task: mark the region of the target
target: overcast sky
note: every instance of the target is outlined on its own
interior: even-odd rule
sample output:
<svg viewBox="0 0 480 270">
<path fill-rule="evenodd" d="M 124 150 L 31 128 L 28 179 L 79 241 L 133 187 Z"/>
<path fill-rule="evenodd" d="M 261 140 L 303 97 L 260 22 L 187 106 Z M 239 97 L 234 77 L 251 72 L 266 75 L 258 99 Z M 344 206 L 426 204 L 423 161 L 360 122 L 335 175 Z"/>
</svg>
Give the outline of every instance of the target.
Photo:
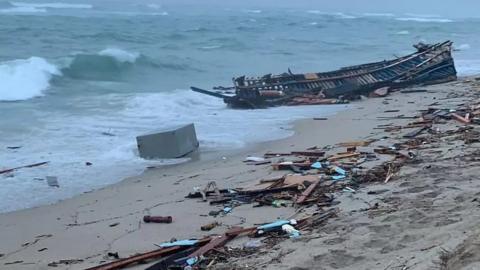
<svg viewBox="0 0 480 270">
<path fill-rule="evenodd" d="M 353 13 L 374 12 L 385 12 L 399 14 L 409 13 L 430 14 L 441 15 L 447 17 L 480 17 L 480 0 L 315 0 L 220 0 L 151 0 L 148 2 L 162 4 L 167 7 L 169 6 L 186 5 L 191 8 L 208 6 L 240 8 L 263 8 L 274 7 L 302 9 L 313 9 L 328 12 L 349 12 Z"/>
</svg>

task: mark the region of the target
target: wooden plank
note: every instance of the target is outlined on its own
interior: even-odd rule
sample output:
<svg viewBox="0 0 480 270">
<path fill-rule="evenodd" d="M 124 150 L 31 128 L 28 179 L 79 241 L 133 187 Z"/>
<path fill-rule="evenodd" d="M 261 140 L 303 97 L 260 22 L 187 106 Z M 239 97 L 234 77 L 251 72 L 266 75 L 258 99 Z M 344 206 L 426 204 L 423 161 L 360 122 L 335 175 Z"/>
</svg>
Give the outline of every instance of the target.
<svg viewBox="0 0 480 270">
<path fill-rule="evenodd" d="M 359 153 L 342 153 L 344 154 L 339 154 L 331 156 L 332 157 L 327 158 L 328 161 L 334 161 L 342 159 L 349 158 L 357 157 L 361 154 Z"/>
<path fill-rule="evenodd" d="M 414 130 L 402 136 L 405 138 L 413 138 L 417 136 L 423 132 L 423 131 L 428 129 L 431 127 L 427 125 L 428 126 L 424 126 Z"/>
<path fill-rule="evenodd" d="M 47 162 L 33 163 L 35 164 L 26 165 L 13 168 L 2 170 L 1 169 L 0 174 L 2 174 L 14 171 L 19 169 L 26 168 L 30 168 L 39 166 L 44 165 L 48 163 L 48 160 Z"/>
<path fill-rule="evenodd" d="M 469 124 L 471 122 L 470 117 L 470 115 L 468 113 L 463 117 L 455 113 L 451 113 L 451 116 L 457 120 L 458 121 L 465 124 Z"/>
<path fill-rule="evenodd" d="M 218 236 L 214 237 L 213 238 L 210 242 L 200 248 L 188 256 L 188 258 L 193 258 L 201 256 L 205 254 L 211 250 L 224 245 L 229 241 L 237 236 L 235 235 L 231 235 L 229 236 L 225 234 L 225 235 Z"/>
<path fill-rule="evenodd" d="M 350 142 L 346 142 L 338 143 L 337 145 L 341 147 L 364 147 L 369 145 L 373 142 L 371 141 L 352 141 Z"/>
<path fill-rule="evenodd" d="M 296 204 L 300 204 L 304 203 L 306 199 L 307 199 L 317 186 L 319 183 L 319 181 L 317 181 L 313 183 L 297 198 L 296 203 Z"/>
<path fill-rule="evenodd" d="M 292 151 L 291 154 L 294 155 L 302 156 L 315 157 L 321 157 L 325 155 L 325 152 L 323 151 Z"/>
<path fill-rule="evenodd" d="M 184 249 L 189 248 L 185 246 L 173 246 L 175 247 L 162 248 L 152 251 L 136 255 L 126 258 L 118 260 L 114 262 L 107 263 L 97 266 L 86 269 L 87 270 L 113 270 L 125 268 L 129 265 L 136 263 L 144 262 L 148 260 L 161 258 L 168 255 L 173 254 Z M 199 245 L 203 245 L 210 242 L 210 238 L 204 238 L 206 239 L 199 240 L 197 244 Z"/>
</svg>

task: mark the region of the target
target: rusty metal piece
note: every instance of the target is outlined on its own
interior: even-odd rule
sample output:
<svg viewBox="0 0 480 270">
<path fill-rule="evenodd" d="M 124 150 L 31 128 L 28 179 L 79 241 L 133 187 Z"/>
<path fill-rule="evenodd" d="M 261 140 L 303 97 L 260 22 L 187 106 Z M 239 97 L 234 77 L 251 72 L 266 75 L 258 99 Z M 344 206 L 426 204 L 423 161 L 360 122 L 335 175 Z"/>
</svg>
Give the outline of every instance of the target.
<svg viewBox="0 0 480 270">
<path fill-rule="evenodd" d="M 143 217 L 143 221 L 146 223 L 172 223 L 173 219 L 171 216 L 151 216 L 147 215 Z"/>
</svg>

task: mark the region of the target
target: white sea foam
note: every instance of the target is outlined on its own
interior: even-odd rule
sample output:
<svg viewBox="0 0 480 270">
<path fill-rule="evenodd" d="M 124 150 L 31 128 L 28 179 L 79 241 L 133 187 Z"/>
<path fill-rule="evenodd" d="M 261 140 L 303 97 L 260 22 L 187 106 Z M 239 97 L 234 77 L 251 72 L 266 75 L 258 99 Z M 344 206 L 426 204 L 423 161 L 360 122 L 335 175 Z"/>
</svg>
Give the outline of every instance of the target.
<svg viewBox="0 0 480 270">
<path fill-rule="evenodd" d="M 153 3 L 149 3 L 151 4 L 147 4 L 147 7 L 154 9 L 161 9 L 161 5 Z"/>
<path fill-rule="evenodd" d="M 351 15 L 346 14 L 339 12 L 333 14 L 335 15 L 342 19 L 355 19 L 358 17 Z"/>
<path fill-rule="evenodd" d="M 248 9 L 243 11 L 247 13 L 252 13 L 257 14 L 262 13 L 262 10 L 254 9 L 255 10 L 251 9 Z"/>
<path fill-rule="evenodd" d="M 430 18 L 438 18 L 442 16 L 435 14 L 427 14 L 411 13 L 405 13 L 404 15 L 409 17 L 413 17 Z"/>
<path fill-rule="evenodd" d="M 102 56 L 108 56 L 113 58 L 120 62 L 127 63 L 133 63 L 137 60 L 140 55 L 139 53 L 135 52 L 131 52 L 117 48 L 108 48 L 99 52 L 98 54 Z"/>
<path fill-rule="evenodd" d="M 393 17 L 396 16 L 392 13 L 363 13 L 363 16 L 376 17 Z"/>
<path fill-rule="evenodd" d="M 18 2 L 10 2 L 13 6 L 21 8 L 36 8 L 34 9 L 43 8 L 64 9 L 89 9 L 93 8 L 93 5 L 89 4 L 73 3 L 53 2 L 49 3 L 40 3 Z"/>
<path fill-rule="evenodd" d="M 40 13 L 47 12 L 47 10 L 43 8 L 29 7 L 21 7 L 16 6 L 12 7 L 3 9 L 0 9 L 0 13 Z"/>
<path fill-rule="evenodd" d="M 37 96 L 41 96 L 46 89 L 50 86 L 49 82 L 53 75 L 61 75 L 61 73 L 57 67 L 44 59 L 39 57 L 31 57 L 27 59 L 9 61 L 0 63 L 0 100 L 9 101 L 30 99 Z"/>
<path fill-rule="evenodd" d="M 30 132 L 16 136 L 9 136 L 0 142 L 0 150 L 10 145 L 23 145 L 20 149 L 12 151 L 0 151 L 0 160 L 5 161 L 0 165 L 0 169 L 38 162 L 45 159 L 51 162 L 44 167 L 32 168 L 16 171 L 12 177 L 4 178 L 0 190 L 0 212 L 7 211 L 49 203 L 116 182 L 125 177 L 141 172 L 146 166 L 153 165 L 168 164 L 185 161 L 185 159 L 147 161 L 139 158 L 136 152 L 135 136 L 168 126 L 185 123 L 194 123 L 200 143 L 200 151 L 204 154 L 213 150 L 238 148 L 253 143 L 285 137 L 293 133 L 290 121 L 301 118 L 322 117 L 330 115 L 350 105 L 280 107 L 261 110 L 247 110 L 241 112 L 227 108 L 220 100 L 186 90 L 179 90 L 170 92 L 114 94 L 98 95 L 93 102 L 91 97 L 80 96 L 71 101 L 79 104 L 96 102 L 114 104 L 123 109 L 113 111 L 100 107 L 90 114 L 60 114 L 56 112 L 38 111 L 39 116 L 42 120 L 41 127 L 32 126 Z M 52 189 L 43 181 L 32 180 L 45 177 L 46 173 L 59 177 L 60 189 Z M 101 132 L 109 132 L 116 136 L 104 136 Z M 94 165 L 85 166 L 87 161 Z"/>
<path fill-rule="evenodd" d="M 471 49 L 471 46 L 468 44 L 464 43 L 464 44 L 457 45 L 459 46 L 454 45 L 454 49 L 463 51 Z"/>
<path fill-rule="evenodd" d="M 447 23 L 454 22 L 453 20 L 444 18 L 436 18 L 430 17 L 432 18 L 422 17 L 399 17 L 401 18 L 396 18 L 396 20 L 401 21 L 407 21 L 422 22 L 429 23 L 427 22 L 440 23 Z"/>
<path fill-rule="evenodd" d="M 201 49 L 206 50 L 212 50 L 217 49 L 222 47 L 222 45 L 211 45 L 209 46 L 205 46 L 201 47 Z"/>
<path fill-rule="evenodd" d="M 455 60 L 455 65 L 459 75 L 463 76 L 474 75 L 478 75 L 480 72 L 480 60 L 468 60 L 459 59 Z"/>
<path fill-rule="evenodd" d="M 407 30 L 401 30 L 403 31 L 399 31 L 395 34 L 400 35 L 407 35 L 411 33 Z"/>
<path fill-rule="evenodd" d="M 174 118 L 177 123 L 195 123 L 197 134 L 203 147 L 214 148 L 221 148 L 242 147 L 249 143 L 265 141 L 289 136 L 293 133 L 289 128 L 291 120 L 333 113 L 348 106 L 344 105 L 332 106 L 303 106 L 271 108 L 263 110 L 246 110 L 239 114 L 237 110 L 233 110 L 228 108 L 216 98 L 207 97 L 191 91 L 177 90 L 178 91 L 138 95 L 130 100 L 126 110 L 120 112 L 120 119 L 130 119 L 135 123 L 144 125 L 143 129 L 148 130 L 154 123 L 168 125 Z"/>
<path fill-rule="evenodd" d="M 332 12 L 334 13 L 329 12 L 325 12 L 318 10 L 307 10 L 307 13 L 321 15 L 326 15 L 335 16 L 342 19 L 355 19 L 358 17 L 351 15 L 340 12 Z"/>
</svg>

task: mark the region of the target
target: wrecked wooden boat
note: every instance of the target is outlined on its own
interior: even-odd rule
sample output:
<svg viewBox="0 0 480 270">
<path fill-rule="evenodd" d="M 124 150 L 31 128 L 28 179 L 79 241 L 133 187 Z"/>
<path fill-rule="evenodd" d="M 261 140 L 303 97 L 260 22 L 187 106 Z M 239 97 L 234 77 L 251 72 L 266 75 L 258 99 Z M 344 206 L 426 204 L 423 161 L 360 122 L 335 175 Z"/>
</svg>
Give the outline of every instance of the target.
<svg viewBox="0 0 480 270">
<path fill-rule="evenodd" d="M 421 84 L 434 84 L 456 80 L 456 70 L 451 53 L 452 41 L 448 41 L 431 45 L 420 43 L 413 46 L 418 50 L 411 54 L 395 59 L 341 68 L 335 71 L 318 73 L 293 74 L 289 69 L 287 73 L 276 75 L 268 74 L 261 77 L 248 77 L 244 76 L 233 78 L 234 87 L 225 87 L 217 88 L 217 91 L 200 89 L 196 87 L 190 87 L 193 91 L 223 99 L 225 103 L 232 107 L 239 108 L 263 108 L 271 106 L 310 104 L 330 104 L 343 103 L 358 96 L 367 94 L 378 89 L 386 87 L 392 89 Z M 232 91 L 229 95 L 228 89 Z"/>
</svg>

